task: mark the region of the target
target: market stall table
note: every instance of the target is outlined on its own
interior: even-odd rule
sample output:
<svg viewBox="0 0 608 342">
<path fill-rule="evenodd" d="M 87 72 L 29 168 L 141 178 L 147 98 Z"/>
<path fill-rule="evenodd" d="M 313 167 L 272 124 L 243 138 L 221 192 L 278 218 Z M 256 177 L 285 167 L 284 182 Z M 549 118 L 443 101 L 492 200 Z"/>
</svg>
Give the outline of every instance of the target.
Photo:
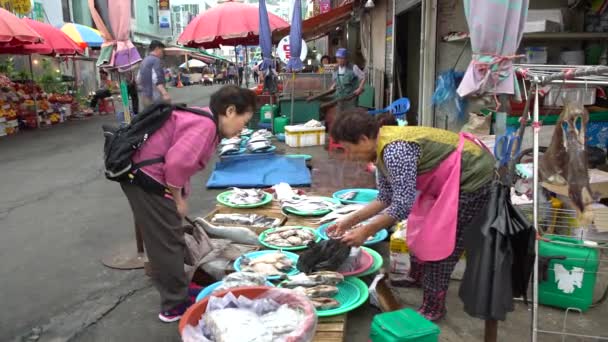
<svg viewBox="0 0 608 342">
<path fill-rule="evenodd" d="M 346 314 L 327 317 L 320 317 L 318 322 L 316 334 L 313 341 L 318 342 L 335 342 L 344 341 L 347 318 Z M 240 209 L 230 208 L 231 212 L 238 213 L 251 213 L 254 209 L 257 214 L 258 213 L 274 216 L 284 214 L 278 202 L 274 201 L 265 206 L 253 209 Z M 308 217 L 285 214 L 288 218 L 283 225 L 290 226 L 305 226 L 315 228 L 319 225 L 316 221 L 319 217 Z M 215 209 L 224 211 L 228 207 L 218 204 Z"/>
</svg>

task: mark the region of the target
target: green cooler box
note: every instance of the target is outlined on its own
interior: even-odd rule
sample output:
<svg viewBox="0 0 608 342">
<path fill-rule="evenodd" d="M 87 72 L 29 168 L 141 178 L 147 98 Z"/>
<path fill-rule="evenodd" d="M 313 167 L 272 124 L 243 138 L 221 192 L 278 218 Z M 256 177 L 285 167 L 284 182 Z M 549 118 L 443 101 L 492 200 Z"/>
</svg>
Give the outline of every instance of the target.
<svg viewBox="0 0 608 342">
<path fill-rule="evenodd" d="M 313 119 L 319 121 L 320 115 L 320 100 L 306 101 L 306 98 L 295 98 L 293 108 L 294 115 L 293 116 L 293 122 L 289 123 L 293 125 L 298 124 L 305 123 Z M 287 117 L 291 120 L 291 98 L 287 96 L 280 98 L 279 102 L 280 114 Z"/>
<path fill-rule="evenodd" d="M 371 342 L 437 342 L 440 334 L 440 330 L 438 326 L 427 320 L 415 311 L 408 308 L 401 310 L 379 314 L 374 316 L 371 327 L 370 338 Z"/>
<path fill-rule="evenodd" d="M 544 236 L 552 241 L 548 242 L 540 240 L 539 245 L 539 255 L 543 257 L 565 257 L 564 261 L 555 259 L 550 261 L 548 268 L 546 281 L 539 280 L 539 291 L 538 296 L 540 304 L 566 309 L 571 307 L 586 311 L 591 305 L 593 301 L 593 296 L 597 273 L 599 265 L 598 250 L 584 245 L 583 241 L 572 238 L 556 236 Z"/>
</svg>

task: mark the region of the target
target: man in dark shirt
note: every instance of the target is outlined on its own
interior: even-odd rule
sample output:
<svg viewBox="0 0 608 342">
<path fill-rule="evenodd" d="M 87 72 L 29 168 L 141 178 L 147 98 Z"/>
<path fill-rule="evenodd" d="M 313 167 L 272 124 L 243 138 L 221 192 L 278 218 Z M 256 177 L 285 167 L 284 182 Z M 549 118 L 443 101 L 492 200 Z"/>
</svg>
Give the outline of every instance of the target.
<svg viewBox="0 0 608 342">
<path fill-rule="evenodd" d="M 149 55 L 145 57 L 141 64 L 138 76 L 138 83 L 141 95 L 142 104 L 144 108 L 156 101 L 161 100 L 169 102 L 171 101 L 170 96 L 165 87 L 165 75 L 161 63 L 161 58 L 163 57 L 165 45 L 161 42 L 157 40 L 153 40 L 149 47 Z"/>
<path fill-rule="evenodd" d="M 242 64 L 239 64 L 238 69 L 238 85 L 241 86 L 243 82 L 243 80 L 244 68 Z"/>
</svg>

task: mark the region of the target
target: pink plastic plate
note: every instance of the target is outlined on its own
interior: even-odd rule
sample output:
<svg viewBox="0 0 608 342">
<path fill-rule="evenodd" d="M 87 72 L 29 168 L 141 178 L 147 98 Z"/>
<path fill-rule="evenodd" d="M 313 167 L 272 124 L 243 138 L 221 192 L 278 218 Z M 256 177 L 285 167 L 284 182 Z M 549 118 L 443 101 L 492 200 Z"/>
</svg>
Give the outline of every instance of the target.
<svg viewBox="0 0 608 342">
<path fill-rule="evenodd" d="M 368 270 L 373 265 L 374 261 L 374 260 L 373 256 L 363 249 L 361 252 L 362 253 L 360 266 L 359 268 L 349 272 L 340 272 L 342 275 L 347 276 L 355 276 L 364 272 Z"/>
</svg>

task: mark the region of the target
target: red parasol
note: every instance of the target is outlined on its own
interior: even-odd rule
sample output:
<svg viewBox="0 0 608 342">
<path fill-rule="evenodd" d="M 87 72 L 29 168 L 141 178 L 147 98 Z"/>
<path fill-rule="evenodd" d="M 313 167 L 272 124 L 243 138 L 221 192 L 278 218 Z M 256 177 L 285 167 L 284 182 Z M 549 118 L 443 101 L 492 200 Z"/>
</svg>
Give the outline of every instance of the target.
<svg viewBox="0 0 608 342">
<path fill-rule="evenodd" d="M 221 45 L 235 46 L 238 45 L 257 45 L 259 41 L 259 11 L 257 6 L 236 2 L 229 1 L 218 5 L 210 9 L 193 19 L 178 39 L 178 43 L 183 45 L 192 47 L 217 48 Z M 268 15 L 271 32 L 272 31 L 290 26 L 288 23 L 279 17 L 269 13 Z"/>
<path fill-rule="evenodd" d="M 36 44 L 27 44 L 17 49 L 22 50 L 24 54 L 33 54 L 31 53 L 54 55 L 74 55 L 83 53 L 83 49 L 78 45 L 62 31 L 48 24 L 33 20 L 28 18 L 24 18 L 23 21 L 32 29 L 43 37 L 44 42 Z"/>
<path fill-rule="evenodd" d="M 39 34 L 28 26 L 16 16 L 4 9 L 0 8 L 0 44 L 4 46 L 10 45 L 11 46 L 17 46 L 25 44 L 42 42 L 44 40 Z"/>
</svg>

